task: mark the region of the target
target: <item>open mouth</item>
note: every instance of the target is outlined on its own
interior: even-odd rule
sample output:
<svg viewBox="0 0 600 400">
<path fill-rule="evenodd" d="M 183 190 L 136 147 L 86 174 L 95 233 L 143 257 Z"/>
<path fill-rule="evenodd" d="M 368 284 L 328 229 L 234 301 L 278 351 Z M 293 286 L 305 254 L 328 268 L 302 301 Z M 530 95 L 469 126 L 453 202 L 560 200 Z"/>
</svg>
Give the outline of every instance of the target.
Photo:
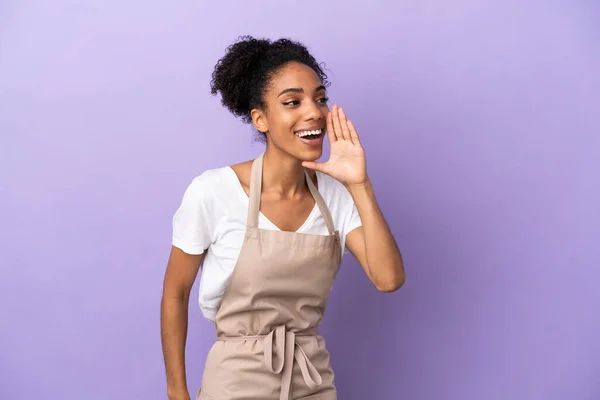
<svg viewBox="0 0 600 400">
<path fill-rule="evenodd" d="M 307 144 L 319 144 L 321 141 L 324 135 L 324 129 L 320 129 L 316 130 L 300 131 L 295 132 L 295 135 L 302 141 Z"/>
</svg>

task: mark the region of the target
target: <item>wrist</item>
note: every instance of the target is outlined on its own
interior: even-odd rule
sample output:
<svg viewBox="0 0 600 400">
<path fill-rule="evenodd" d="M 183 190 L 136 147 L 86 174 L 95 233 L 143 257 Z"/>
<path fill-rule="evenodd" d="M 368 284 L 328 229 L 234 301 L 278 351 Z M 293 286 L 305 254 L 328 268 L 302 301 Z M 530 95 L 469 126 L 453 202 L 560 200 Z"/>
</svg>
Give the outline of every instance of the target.
<svg viewBox="0 0 600 400">
<path fill-rule="evenodd" d="M 363 182 L 352 184 L 346 185 L 346 189 L 350 192 L 352 196 L 363 194 L 372 190 L 372 184 L 369 178 L 367 177 Z"/>
</svg>

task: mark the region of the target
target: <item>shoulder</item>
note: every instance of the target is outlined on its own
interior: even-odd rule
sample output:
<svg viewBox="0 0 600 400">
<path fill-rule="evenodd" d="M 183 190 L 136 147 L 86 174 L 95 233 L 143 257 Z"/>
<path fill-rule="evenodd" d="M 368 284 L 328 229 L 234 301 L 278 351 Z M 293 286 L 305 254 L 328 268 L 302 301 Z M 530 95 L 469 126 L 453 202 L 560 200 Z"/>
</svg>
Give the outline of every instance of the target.
<svg viewBox="0 0 600 400">
<path fill-rule="evenodd" d="M 353 206 L 353 199 L 347 188 L 340 182 L 334 178 L 326 174 L 317 171 L 317 179 L 319 184 L 318 189 L 328 206 L 337 212 L 345 213 L 350 208 Z"/>
<path fill-rule="evenodd" d="M 331 197 L 350 196 L 350 194 L 344 185 L 340 182 L 334 178 L 324 173 L 320 172 L 316 172 L 317 176 L 318 186 L 319 192 L 325 197 Z"/>
<path fill-rule="evenodd" d="M 192 179 L 192 185 L 197 186 L 202 186 L 217 182 L 222 179 L 231 174 L 230 167 L 219 167 L 221 168 L 208 169 L 204 171 L 200 174 L 196 176 Z"/>
<path fill-rule="evenodd" d="M 189 184 L 186 190 L 186 195 L 200 199 L 217 198 L 224 194 L 228 195 L 232 189 L 233 178 L 235 175 L 230 167 L 221 167 L 219 168 L 209 169 L 194 177 Z"/>
<path fill-rule="evenodd" d="M 228 167 L 231 172 L 236 175 L 237 178 L 242 187 L 248 192 L 250 184 L 251 177 L 251 173 L 253 161 L 251 160 L 232 165 Z"/>
</svg>

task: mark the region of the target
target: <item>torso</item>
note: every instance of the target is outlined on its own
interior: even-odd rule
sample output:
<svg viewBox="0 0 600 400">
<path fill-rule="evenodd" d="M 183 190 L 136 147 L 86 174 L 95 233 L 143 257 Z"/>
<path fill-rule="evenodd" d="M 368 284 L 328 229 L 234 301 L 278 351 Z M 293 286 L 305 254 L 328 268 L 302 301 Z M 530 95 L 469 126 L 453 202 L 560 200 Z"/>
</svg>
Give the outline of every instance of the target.
<svg viewBox="0 0 600 400">
<path fill-rule="evenodd" d="M 214 320 L 224 292 L 239 256 L 246 229 L 251 162 L 207 170 L 193 180 L 187 189 L 180 207 L 173 217 L 173 245 L 190 254 L 200 254 L 205 251 L 199 284 L 198 303 L 203 314 L 209 320 Z M 305 202 L 297 201 L 276 208 L 267 193 L 263 193 L 259 218 L 259 228 L 270 230 L 284 230 L 305 234 L 328 235 L 325 223 L 310 193 L 303 195 Z M 313 173 L 312 179 L 325 201 L 333 219 L 335 227 L 340 232 L 341 250 L 345 250 L 345 238 L 350 231 L 361 224 L 349 192 L 341 183 L 322 173 Z M 294 214 L 293 220 L 288 218 Z"/>
<path fill-rule="evenodd" d="M 202 388 L 196 399 L 201 400 L 238 400 L 247 399 L 292 400 L 309 399 L 336 400 L 335 378 L 325 340 L 317 330 L 324 316 L 327 300 L 341 261 L 340 237 L 324 198 L 308 178 L 309 191 L 326 224 L 327 234 L 306 234 L 259 228 L 261 203 L 262 155 L 255 161 L 251 179 L 245 233 L 240 255 L 225 291 L 215 321 L 217 340 L 208 353 L 202 379 Z"/>
</svg>

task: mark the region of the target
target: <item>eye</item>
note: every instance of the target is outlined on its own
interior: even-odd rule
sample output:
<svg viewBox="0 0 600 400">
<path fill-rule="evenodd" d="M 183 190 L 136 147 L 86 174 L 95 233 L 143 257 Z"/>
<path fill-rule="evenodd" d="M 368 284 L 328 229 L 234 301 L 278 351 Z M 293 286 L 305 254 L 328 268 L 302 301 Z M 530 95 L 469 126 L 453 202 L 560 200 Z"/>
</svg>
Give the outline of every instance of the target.
<svg viewBox="0 0 600 400">
<path fill-rule="evenodd" d="M 299 103 L 300 102 L 296 100 L 292 100 L 287 102 L 282 103 L 283 105 L 290 106 L 298 105 Z"/>
<path fill-rule="evenodd" d="M 321 103 L 327 103 L 329 99 L 328 97 L 324 97 L 318 100 L 317 101 Z"/>
</svg>

